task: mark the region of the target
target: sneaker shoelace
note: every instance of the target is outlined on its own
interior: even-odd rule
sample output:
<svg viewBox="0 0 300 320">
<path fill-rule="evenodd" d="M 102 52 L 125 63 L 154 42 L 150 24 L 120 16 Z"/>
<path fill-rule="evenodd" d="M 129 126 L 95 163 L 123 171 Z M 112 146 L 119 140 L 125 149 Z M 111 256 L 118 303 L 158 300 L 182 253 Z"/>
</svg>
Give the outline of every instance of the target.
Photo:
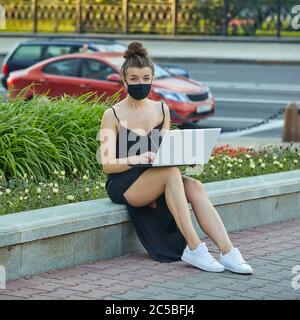
<svg viewBox="0 0 300 320">
<path fill-rule="evenodd" d="M 209 262 L 215 262 L 213 263 L 217 262 L 215 258 L 209 253 L 210 252 L 206 250 L 204 251 L 205 250 L 201 251 L 203 250 L 197 252 L 202 256 L 200 257 L 202 257 L 208 261 Z"/>
<path fill-rule="evenodd" d="M 235 256 L 238 262 L 238 263 L 243 264 L 247 264 L 247 263 L 243 258 L 239 252 L 238 254 L 235 255 L 237 256 Z"/>
</svg>

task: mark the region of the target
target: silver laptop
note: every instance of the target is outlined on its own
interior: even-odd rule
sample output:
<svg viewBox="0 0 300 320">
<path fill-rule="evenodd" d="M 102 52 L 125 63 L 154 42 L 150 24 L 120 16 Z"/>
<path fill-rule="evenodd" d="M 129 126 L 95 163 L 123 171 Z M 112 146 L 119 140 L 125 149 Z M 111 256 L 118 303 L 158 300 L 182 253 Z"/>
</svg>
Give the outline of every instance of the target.
<svg viewBox="0 0 300 320">
<path fill-rule="evenodd" d="M 214 146 L 215 146 L 222 128 L 209 128 L 207 129 L 177 129 L 166 131 L 162 137 L 162 140 L 157 152 L 154 160 L 152 163 L 134 164 L 129 166 L 136 167 L 152 167 L 175 166 L 179 166 L 199 164 L 203 164 L 208 163 Z"/>
</svg>

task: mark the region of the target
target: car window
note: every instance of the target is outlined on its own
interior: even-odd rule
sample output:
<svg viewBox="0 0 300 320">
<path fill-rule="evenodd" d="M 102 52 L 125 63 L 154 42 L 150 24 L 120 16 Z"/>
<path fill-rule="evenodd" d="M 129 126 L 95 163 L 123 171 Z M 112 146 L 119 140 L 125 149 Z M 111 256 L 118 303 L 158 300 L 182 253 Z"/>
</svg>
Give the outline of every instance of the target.
<svg viewBox="0 0 300 320">
<path fill-rule="evenodd" d="M 49 74 L 61 75 L 64 76 L 77 77 L 78 73 L 79 59 L 64 59 L 62 60 L 61 60 L 50 63 L 43 67 L 42 71 Z"/>
<path fill-rule="evenodd" d="M 41 59 L 41 55 L 42 47 L 39 45 L 22 45 L 18 47 L 11 58 L 11 60 L 23 60 L 34 61 L 38 61 Z"/>
<path fill-rule="evenodd" d="M 45 59 L 61 55 L 67 54 L 72 52 L 72 46 L 68 45 L 50 45 L 45 49 L 44 58 Z"/>
<path fill-rule="evenodd" d="M 94 59 L 83 59 L 81 76 L 84 78 L 99 80 L 106 80 L 108 75 L 109 75 L 116 72 L 116 71 L 106 64 Z"/>
</svg>

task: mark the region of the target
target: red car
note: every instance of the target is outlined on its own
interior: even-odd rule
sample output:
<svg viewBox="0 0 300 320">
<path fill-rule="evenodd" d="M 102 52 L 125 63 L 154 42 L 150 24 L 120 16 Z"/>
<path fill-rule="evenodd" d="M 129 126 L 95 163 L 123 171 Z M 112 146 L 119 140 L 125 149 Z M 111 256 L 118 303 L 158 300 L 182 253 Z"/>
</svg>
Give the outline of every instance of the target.
<svg viewBox="0 0 300 320">
<path fill-rule="evenodd" d="M 29 99 L 35 94 L 47 94 L 48 96 L 55 97 L 65 94 L 72 96 L 78 96 L 92 91 L 104 101 L 110 96 L 120 92 L 120 100 L 126 97 L 127 93 L 123 85 L 120 75 L 120 68 L 124 60 L 122 53 L 115 52 L 101 53 L 88 53 L 68 54 L 47 59 L 42 61 L 22 70 L 11 72 L 7 80 L 8 89 L 9 91 L 8 95 L 13 98 L 24 88 L 32 84 L 32 87 L 26 92 L 25 99 Z M 214 114 L 215 110 L 215 101 L 207 85 L 203 83 L 181 76 L 175 76 L 158 64 L 154 64 L 155 68 L 155 73 L 149 97 L 154 100 L 165 101 L 169 106 L 171 113 L 172 121 L 180 124 L 184 123 L 185 118 L 193 122 L 197 122 L 202 119 Z"/>
</svg>

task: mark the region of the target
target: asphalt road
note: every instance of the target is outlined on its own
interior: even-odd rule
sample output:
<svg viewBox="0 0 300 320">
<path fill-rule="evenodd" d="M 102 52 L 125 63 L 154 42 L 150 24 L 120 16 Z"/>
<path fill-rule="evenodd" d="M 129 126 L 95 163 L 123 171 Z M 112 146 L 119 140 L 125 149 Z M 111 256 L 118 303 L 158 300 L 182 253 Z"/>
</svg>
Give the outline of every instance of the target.
<svg viewBox="0 0 300 320">
<path fill-rule="evenodd" d="M 177 63 L 176 64 L 188 69 L 194 79 L 207 83 L 216 99 L 216 111 L 215 115 L 199 122 L 202 128 L 218 127 L 222 128 L 223 133 L 229 130 L 234 130 L 238 128 L 244 128 L 260 122 L 276 113 L 291 101 L 296 101 L 300 102 L 300 66 L 292 65 L 273 65 L 217 63 Z M 237 131 L 229 134 L 235 137 L 239 136 L 273 138 L 280 138 L 282 135 L 284 113 L 275 120 L 272 120 L 267 123 L 248 130 Z M 164 64 L 173 64 L 172 61 L 161 63 Z"/>
<path fill-rule="evenodd" d="M 213 116 L 198 123 L 204 128 L 215 127 L 220 127 L 223 131 L 246 127 L 258 123 L 274 114 L 279 110 L 287 105 L 291 101 L 296 101 L 300 102 L 300 66 L 290 65 L 227 64 L 211 63 L 180 63 L 179 65 L 189 70 L 193 79 L 207 83 L 216 99 L 216 114 Z M 250 130 L 244 130 L 230 134 L 234 136 L 263 137 L 281 138 L 283 125 L 284 113 L 275 120 Z"/>
</svg>

